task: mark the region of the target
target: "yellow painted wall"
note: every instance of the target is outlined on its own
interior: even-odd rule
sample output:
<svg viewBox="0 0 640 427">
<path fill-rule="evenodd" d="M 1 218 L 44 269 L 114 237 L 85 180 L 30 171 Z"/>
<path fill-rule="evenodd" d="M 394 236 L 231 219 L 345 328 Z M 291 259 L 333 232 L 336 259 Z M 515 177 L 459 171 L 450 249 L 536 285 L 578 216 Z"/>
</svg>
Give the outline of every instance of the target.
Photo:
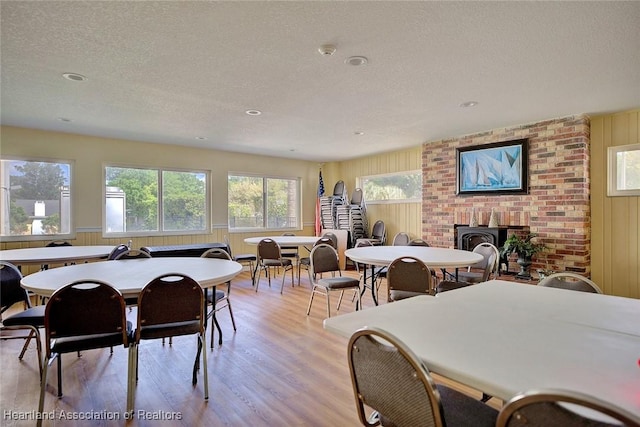
<svg viewBox="0 0 640 427">
<path fill-rule="evenodd" d="M 103 239 L 101 231 L 102 212 L 103 168 L 104 163 L 114 163 L 125 166 L 166 167 L 206 170 L 210 171 L 212 183 L 212 221 L 213 229 L 210 234 L 135 238 L 132 246 L 197 243 L 223 240 L 228 233 L 227 224 L 227 176 L 230 171 L 302 178 L 303 211 L 302 216 L 304 227 L 298 234 L 313 234 L 318 176 L 318 163 L 305 161 L 235 153 L 170 145 L 139 142 L 3 126 L 0 130 L 1 142 L 0 149 L 3 157 L 14 156 L 73 161 L 75 177 L 73 183 L 75 214 L 75 225 L 78 231 L 76 240 L 71 244 L 118 244 L 124 239 Z M 255 248 L 244 244 L 243 238 L 257 234 L 245 233 L 229 235 L 234 252 L 255 252 Z M 0 249 L 36 246 L 42 246 L 42 242 L 1 242 Z"/>
<path fill-rule="evenodd" d="M 608 147 L 640 143 L 640 109 L 627 112 L 591 117 L 591 267 L 592 279 L 602 287 L 605 293 L 636 298 L 640 298 L 640 197 L 607 197 L 607 151 Z"/>
<path fill-rule="evenodd" d="M 356 178 L 369 175 L 382 174 L 422 169 L 422 149 L 420 145 L 412 148 L 364 157 L 339 163 L 339 176 L 345 183 L 349 196 L 356 187 Z M 375 204 L 367 203 L 367 216 L 369 223 L 369 232 L 376 220 L 384 220 L 387 232 L 387 240 L 389 244 L 397 232 L 408 232 L 412 238 L 421 237 L 421 202 L 411 203 Z M 331 182 L 331 191 L 332 189 L 335 182 Z"/>
</svg>

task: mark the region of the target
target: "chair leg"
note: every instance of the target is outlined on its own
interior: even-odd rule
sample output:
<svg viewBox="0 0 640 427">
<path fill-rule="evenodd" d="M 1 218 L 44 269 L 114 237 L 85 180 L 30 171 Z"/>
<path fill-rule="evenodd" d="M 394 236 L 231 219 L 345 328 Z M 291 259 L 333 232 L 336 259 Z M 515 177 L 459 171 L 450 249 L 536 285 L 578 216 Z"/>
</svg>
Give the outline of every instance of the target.
<svg viewBox="0 0 640 427">
<path fill-rule="evenodd" d="M 207 358 L 207 353 L 205 350 L 203 353 L 203 363 L 204 385 L 204 396 L 205 400 L 208 400 L 209 396 L 208 389 L 208 379 Z M 203 342 L 202 344 L 202 348 L 206 348 L 206 335 L 203 333 L 201 334 Z"/>
<path fill-rule="evenodd" d="M 60 354 L 59 353 L 57 357 L 58 361 L 57 365 L 58 379 L 58 388 L 57 397 L 61 399 L 63 395 L 62 390 L 62 363 L 61 358 L 62 360 L 62 355 Z"/>
<path fill-rule="evenodd" d="M 48 369 L 50 365 L 55 357 L 48 359 L 44 365 L 42 374 L 41 379 L 41 386 L 39 402 L 38 413 L 42 415 L 44 408 L 45 395 L 46 389 Z M 42 427 L 42 417 L 39 417 L 37 421 L 37 427 Z"/>
<path fill-rule="evenodd" d="M 329 289 L 325 289 L 326 302 L 327 306 L 327 317 L 330 318 L 330 291 Z"/>
<path fill-rule="evenodd" d="M 316 286 L 312 284 L 312 288 L 310 297 L 308 305 L 307 313 L 305 314 L 309 315 L 310 313 L 311 308 L 315 292 Z"/>
<path fill-rule="evenodd" d="M 339 311 L 341 304 L 342 299 L 344 294 L 344 290 L 342 290 L 340 294 L 337 306 L 336 311 Z"/>
<path fill-rule="evenodd" d="M 137 374 L 136 369 L 137 363 L 136 359 L 137 353 L 137 346 L 134 344 L 130 344 L 128 351 L 128 359 L 127 382 L 127 405 L 126 409 L 127 413 L 131 415 L 134 409 L 134 401 L 135 397 L 134 392 L 134 383 L 137 378 Z"/>
<path fill-rule="evenodd" d="M 227 297 L 227 305 L 229 310 L 230 316 L 232 322 L 233 330 L 237 332 L 236 325 L 232 309 L 231 304 L 229 297 Z"/>
</svg>

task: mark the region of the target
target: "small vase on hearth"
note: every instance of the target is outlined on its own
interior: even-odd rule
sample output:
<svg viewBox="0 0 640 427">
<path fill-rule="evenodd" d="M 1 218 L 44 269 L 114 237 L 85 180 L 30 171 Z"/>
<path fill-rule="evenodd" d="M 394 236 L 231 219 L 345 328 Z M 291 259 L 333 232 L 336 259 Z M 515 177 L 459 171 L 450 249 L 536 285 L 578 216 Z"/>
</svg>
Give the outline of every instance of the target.
<svg viewBox="0 0 640 427">
<path fill-rule="evenodd" d="M 477 227 L 478 225 L 478 221 L 475 210 L 476 209 L 472 209 L 471 214 L 471 216 L 469 226 L 472 227 Z"/>
<path fill-rule="evenodd" d="M 496 228 L 499 226 L 498 215 L 495 211 L 496 210 L 492 209 L 488 225 L 488 227 L 495 228 Z"/>
</svg>

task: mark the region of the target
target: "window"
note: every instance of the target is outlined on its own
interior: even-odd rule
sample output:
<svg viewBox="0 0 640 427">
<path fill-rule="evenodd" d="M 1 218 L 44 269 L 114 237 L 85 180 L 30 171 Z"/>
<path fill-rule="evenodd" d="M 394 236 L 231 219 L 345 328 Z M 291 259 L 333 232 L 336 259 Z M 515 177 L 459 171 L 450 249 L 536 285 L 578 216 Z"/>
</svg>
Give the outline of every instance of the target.
<svg viewBox="0 0 640 427">
<path fill-rule="evenodd" d="M 203 232 L 209 230 L 209 221 L 207 187 L 208 173 L 201 171 L 184 171 L 106 166 L 105 171 L 104 220 L 103 229 L 106 236 L 120 235 L 185 234 Z"/>
<path fill-rule="evenodd" d="M 234 174 L 228 174 L 228 216 L 229 229 L 238 231 L 242 230 L 277 229 L 299 229 L 301 224 L 300 215 L 300 179 L 253 176 Z"/>
<path fill-rule="evenodd" d="M 0 164 L 0 187 L 2 195 L 0 218 L 1 236 L 6 240 L 46 240 L 75 237 L 72 232 L 71 189 L 72 163 L 61 161 L 42 161 L 22 159 L 1 159 Z"/>
<path fill-rule="evenodd" d="M 608 152 L 608 196 L 640 196 L 640 144 L 634 144 L 632 145 L 609 147 Z"/>
<path fill-rule="evenodd" d="M 387 174 L 359 177 L 360 186 L 363 190 L 365 202 L 370 203 L 407 202 L 420 202 L 422 193 L 422 176 L 420 170 L 413 170 Z"/>
</svg>

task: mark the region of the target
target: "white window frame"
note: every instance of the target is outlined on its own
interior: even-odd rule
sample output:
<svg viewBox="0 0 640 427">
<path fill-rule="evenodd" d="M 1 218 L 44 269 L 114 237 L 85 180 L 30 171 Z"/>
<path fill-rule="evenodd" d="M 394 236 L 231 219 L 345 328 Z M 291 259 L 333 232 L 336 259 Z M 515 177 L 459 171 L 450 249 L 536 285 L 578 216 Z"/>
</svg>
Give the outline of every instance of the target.
<svg viewBox="0 0 640 427">
<path fill-rule="evenodd" d="M 2 156 L 0 160 L 7 161 L 29 162 L 38 163 L 42 162 L 46 163 L 65 164 L 69 166 L 69 213 L 69 233 L 25 235 L 4 235 L 0 237 L 4 241 L 41 241 L 64 240 L 75 239 L 76 235 L 75 217 L 76 201 L 76 191 L 74 182 L 75 176 L 75 161 L 66 159 L 42 158 L 38 157 Z M 2 199 L 2 209 L 11 205 L 9 200 L 10 196 L 9 193 L 10 189 L 6 188 L 5 183 L 10 171 L 2 169 L 3 176 L 0 179 L 2 183 L 0 191 Z M 4 174 L 8 175 L 5 178 Z"/>
<path fill-rule="evenodd" d="M 420 182 L 422 182 L 422 171 L 418 169 L 419 170 L 411 170 L 394 172 L 390 173 L 371 175 L 367 175 L 356 178 L 357 187 L 362 188 L 364 200 L 367 205 L 382 204 L 416 203 L 422 203 L 421 193 L 417 198 L 393 199 L 377 200 L 369 198 L 364 187 L 366 179 L 400 176 L 415 174 L 420 175 Z"/>
<path fill-rule="evenodd" d="M 302 203 L 303 199 L 302 188 L 302 179 L 299 177 L 283 176 L 229 171 L 227 175 L 227 221 L 229 234 L 238 233 L 276 231 L 274 232 L 301 231 L 303 222 L 302 213 Z M 296 181 L 296 186 L 297 202 L 296 207 L 297 227 L 268 227 L 268 225 L 263 227 L 231 227 L 231 222 L 229 216 L 229 177 L 235 177 L 258 178 L 263 180 L 263 218 L 267 218 L 268 201 L 267 198 L 267 185 L 266 183 L 268 179 L 276 179 L 292 181 Z"/>
<path fill-rule="evenodd" d="M 207 233 L 211 232 L 211 173 L 209 170 L 193 169 L 187 169 L 171 167 L 157 167 L 111 163 L 104 163 L 102 167 L 102 237 L 107 238 L 116 238 L 158 236 L 181 235 L 193 235 Z M 107 232 L 106 195 L 107 197 L 106 174 L 106 168 L 139 169 L 156 172 L 158 179 L 158 230 L 133 231 L 119 232 Z M 204 215 L 205 223 L 204 229 L 198 230 L 185 230 L 167 231 L 163 230 L 164 226 L 163 213 L 163 200 L 162 195 L 163 189 L 162 172 L 179 172 L 199 174 L 204 174 L 206 179 L 205 188 L 205 211 Z"/>
<path fill-rule="evenodd" d="M 632 144 L 628 145 L 608 147 L 608 169 L 607 196 L 640 196 L 640 189 L 626 189 L 618 187 L 618 179 L 623 171 L 619 171 L 617 165 L 617 155 L 623 153 L 633 151 L 640 151 L 640 144 Z"/>
</svg>

